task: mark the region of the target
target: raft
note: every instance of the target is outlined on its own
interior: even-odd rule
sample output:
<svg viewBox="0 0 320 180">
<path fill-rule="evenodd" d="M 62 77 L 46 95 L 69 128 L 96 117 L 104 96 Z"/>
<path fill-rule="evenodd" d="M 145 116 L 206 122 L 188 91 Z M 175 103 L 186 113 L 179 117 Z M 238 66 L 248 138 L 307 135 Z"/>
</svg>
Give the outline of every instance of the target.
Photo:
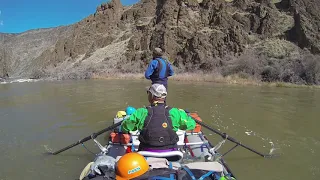
<svg viewBox="0 0 320 180">
<path fill-rule="evenodd" d="M 138 141 L 139 131 L 132 131 L 126 134 L 121 132 L 121 128 L 117 128 L 108 134 L 108 142 L 104 147 L 95 139 L 93 139 L 96 144 L 100 148 L 101 152 L 96 155 L 95 159 L 84 168 L 79 178 L 81 180 L 115 179 L 115 163 L 125 154 L 131 152 L 137 152 L 145 157 L 150 167 L 149 171 L 140 177 L 134 178 L 135 179 L 182 179 L 184 180 L 191 179 L 226 180 L 231 179 L 235 180 L 235 176 L 223 159 L 223 156 L 217 152 L 217 151 L 226 140 L 222 139 L 215 144 L 209 141 L 202 131 L 201 125 L 197 124 L 195 130 L 190 131 L 179 130 L 175 133 L 179 136 L 178 149 L 174 151 L 164 152 L 160 152 L 138 151 L 140 142 Z M 199 121 L 201 120 L 197 113 L 189 113 L 190 116 Z M 118 117 L 114 119 L 114 124 L 122 120 L 122 119 Z"/>
</svg>

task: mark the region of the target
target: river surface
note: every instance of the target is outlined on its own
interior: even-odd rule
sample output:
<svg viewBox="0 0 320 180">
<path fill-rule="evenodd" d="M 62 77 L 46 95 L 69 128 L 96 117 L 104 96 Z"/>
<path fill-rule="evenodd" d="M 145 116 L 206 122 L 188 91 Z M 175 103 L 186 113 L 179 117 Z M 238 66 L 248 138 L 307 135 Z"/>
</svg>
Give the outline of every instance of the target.
<svg viewBox="0 0 320 180">
<path fill-rule="evenodd" d="M 125 109 L 129 105 L 136 107 L 147 105 L 147 100 L 145 88 L 150 82 L 143 80 L 139 81 L 117 80 L 83 80 L 85 81 L 31 82 L 26 82 L 6 84 L 0 84 L 0 180 L 32 180 L 39 179 L 52 180 L 61 179 L 68 180 L 77 179 L 85 165 L 94 158 L 93 154 L 80 145 L 55 156 L 46 154 L 47 151 L 56 151 L 110 125 L 117 111 Z M 225 160 L 238 179 L 249 180 L 297 180 L 301 179 L 318 180 L 320 175 L 320 90 L 303 88 L 286 88 L 243 86 L 206 83 L 185 83 L 170 81 L 167 103 L 171 106 L 197 111 L 205 122 L 215 128 L 227 133 L 247 146 L 267 154 L 271 151 L 279 153 L 280 157 L 272 159 L 265 159 L 241 147 L 237 148 L 226 155 Z M 213 133 L 205 131 L 211 140 L 216 143 L 222 139 Z M 98 149 L 91 141 L 84 144 L 91 151 L 97 153 Z M 221 153 L 225 152 L 234 145 L 228 141 L 221 149 Z M 98 139 L 105 143 L 105 136 L 100 136 Z"/>
</svg>

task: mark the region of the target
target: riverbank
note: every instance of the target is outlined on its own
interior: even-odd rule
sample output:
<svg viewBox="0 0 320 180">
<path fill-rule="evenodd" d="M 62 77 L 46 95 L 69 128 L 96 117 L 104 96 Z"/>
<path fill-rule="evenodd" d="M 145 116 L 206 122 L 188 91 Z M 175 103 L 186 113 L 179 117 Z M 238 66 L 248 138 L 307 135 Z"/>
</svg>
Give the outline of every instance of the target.
<svg viewBox="0 0 320 180">
<path fill-rule="evenodd" d="M 320 89 L 320 85 L 311 85 L 297 84 L 282 82 L 262 82 L 261 80 L 252 78 L 251 77 L 247 78 L 243 78 L 238 75 L 235 75 L 223 76 L 219 74 L 208 74 L 201 72 L 197 73 L 183 73 L 175 74 L 174 76 L 170 77 L 169 76 L 170 81 L 174 81 L 197 82 L 204 82 L 223 83 L 228 84 L 245 85 L 264 86 L 275 87 L 298 88 L 315 88 Z M 129 73 L 125 74 L 119 73 L 115 73 L 113 74 L 100 74 L 98 75 L 96 74 L 92 76 L 92 79 L 136 79 L 134 80 L 142 79 L 140 80 L 145 79 L 144 74 L 140 73 Z"/>
</svg>

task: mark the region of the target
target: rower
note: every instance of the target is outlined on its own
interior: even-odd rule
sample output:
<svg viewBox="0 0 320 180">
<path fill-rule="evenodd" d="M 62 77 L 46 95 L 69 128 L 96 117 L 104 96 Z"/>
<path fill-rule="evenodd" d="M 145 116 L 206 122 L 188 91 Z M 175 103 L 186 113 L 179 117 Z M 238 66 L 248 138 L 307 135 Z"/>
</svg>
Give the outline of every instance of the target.
<svg viewBox="0 0 320 180">
<path fill-rule="evenodd" d="M 177 143 L 179 140 L 179 136 L 175 133 L 179 130 L 193 130 L 196 125 L 195 121 L 189 116 L 187 115 L 185 111 L 177 108 L 170 107 L 166 105 L 165 100 L 167 93 L 166 88 L 161 84 L 153 84 L 152 86 L 147 88 L 148 99 L 150 106 L 142 108 L 137 109 L 130 117 L 122 122 L 121 128 L 123 132 L 140 131 L 139 138 L 140 143 L 138 151 L 164 152 L 173 151 L 177 150 Z"/>
</svg>

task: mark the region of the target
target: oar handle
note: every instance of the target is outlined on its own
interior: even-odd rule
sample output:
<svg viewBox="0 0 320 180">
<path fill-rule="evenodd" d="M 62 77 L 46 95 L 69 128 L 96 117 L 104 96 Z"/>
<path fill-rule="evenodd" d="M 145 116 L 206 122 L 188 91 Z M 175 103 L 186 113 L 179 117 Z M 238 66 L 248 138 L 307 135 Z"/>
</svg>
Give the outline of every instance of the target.
<svg viewBox="0 0 320 180">
<path fill-rule="evenodd" d="M 52 153 L 54 155 L 58 154 L 71 148 L 78 145 L 80 141 L 77 142 L 66 147 L 62 149 Z"/>
<path fill-rule="evenodd" d="M 229 140 L 239 145 L 240 146 L 241 146 L 249 150 L 250 151 L 251 151 L 263 157 L 265 157 L 265 155 L 247 146 L 238 141 L 231 137 L 228 137 Z"/>
<path fill-rule="evenodd" d="M 268 157 L 271 155 L 265 155 L 247 146 L 242 144 L 242 143 L 227 135 L 226 134 L 219 131 L 215 129 L 200 121 L 193 118 L 195 121 L 197 123 L 211 131 L 219 135 L 224 138 L 228 139 L 228 140 L 241 146 L 263 157 Z"/>
<path fill-rule="evenodd" d="M 114 129 L 120 125 L 121 125 L 122 121 L 119 122 L 110 126 L 95 133 L 93 133 L 93 134 L 82 139 L 77 142 L 66 147 L 62 149 L 52 153 L 54 155 L 58 154 L 71 148 L 80 144 L 82 144 L 82 143 L 94 138 L 102 134 L 103 133 L 104 133 L 113 129 Z"/>
</svg>

